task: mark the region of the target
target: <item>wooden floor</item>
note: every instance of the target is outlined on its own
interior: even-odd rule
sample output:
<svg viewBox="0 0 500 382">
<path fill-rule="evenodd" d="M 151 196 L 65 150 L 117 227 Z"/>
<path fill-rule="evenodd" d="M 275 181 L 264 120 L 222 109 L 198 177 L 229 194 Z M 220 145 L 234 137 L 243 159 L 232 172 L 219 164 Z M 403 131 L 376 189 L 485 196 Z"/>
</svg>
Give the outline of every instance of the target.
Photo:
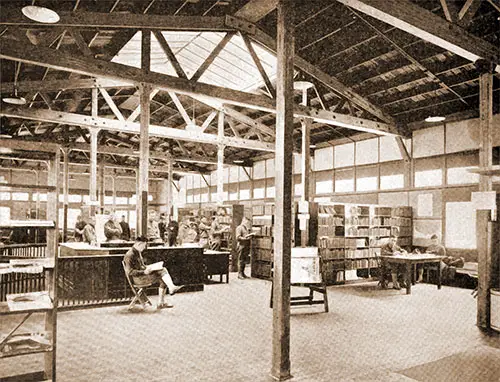
<svg viewBox="0 0 500 382">
<path fill-rule="evenodd" d="M 58 358 L 58 381 L 270 381 L 272 313 L 268 306 L 271 283 L 257 279 L 239 280 L 231 273 L 230 284 L 207 285 L 204 292 L 178 294 L 171 299 L 176 308 L 159 311 L 129 312 L 122 306 L 59 313 Z M 446 287 L 439 291 L 432 285 L 416 285 L 410 295 L 393 290 L 379 290 L 374 283 L 329 288 L 330 313 L 308 314 L 322 308 L 293 308 L 291 323 L 291 357 L 293 381 L 441 381 L 500 381 L 500 340 L 498 336 L 486 336 L 475 327 L 476 303 L 469 290 Z M 0 377 L 35 370 L 41 365 L 42 355 L 0 360 Z M 4 320 L 0 325 L 1 333 L 6 332 L 12 323 Z M 457 365 L 463 368 L 457 376 Z M 470 376 L 483 376 L 478 380 Z"/>
</svg>

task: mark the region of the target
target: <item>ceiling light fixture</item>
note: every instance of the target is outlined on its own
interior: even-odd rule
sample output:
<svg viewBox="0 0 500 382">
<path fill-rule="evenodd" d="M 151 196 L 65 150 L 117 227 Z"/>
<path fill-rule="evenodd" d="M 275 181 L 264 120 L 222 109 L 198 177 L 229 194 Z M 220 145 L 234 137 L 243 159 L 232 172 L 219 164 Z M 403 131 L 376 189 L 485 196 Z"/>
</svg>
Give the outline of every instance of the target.
<svg viewBox="0 0 500 382">
<path fill-rule="evenodd" d="M 48 8 L 37 6 L 30 5 L 32 6 L 26 6 L 22 8 L 22 13 L 28 18 L 36 22 L 52 24 L 56 23 L 60 21 L 60 16 L 54 11 Z"/>
<path fill-rule="evenodd" d="M 307 92 L 310 88 L 314 87 L 314 84 L 310 82 L 306 81 L 294 81 L 293 86 L 294 90 L 300 90 L 302 93 L 302 105 L 307 106 Z"/>
<path fill-rule="evenodd" d="M 442 116 L 430 116 L 425 119 L 425 122 L 431 123 L 434 122 L 441 122 L 445 120 L 446 118 Z"/>
<path fill-rule="evenodd" d="M 16 65 L 13 86 L 14 87 L 13 92 L 10 96 L 4 97 L 2 99 L 3 102 L 14 105 L 25 105 L 27 101 L 24 97 L 22 97 L 18 96 L 17 89 L 17 81 L 20 70 L 21 65 L 20 62 L 16 62 Z"/>
<path fill-rule="evenodd" d="M 313 144 L 312 143 L 309 147 L 312 149 L 318 148 L 317 147 L 317 145 Z"/>
<path fill-rule="evenodd" d="M 238 164 L 243 164 L 244 162 L 244 160 L 233 160 L 233 163 Z"/>
</svg>

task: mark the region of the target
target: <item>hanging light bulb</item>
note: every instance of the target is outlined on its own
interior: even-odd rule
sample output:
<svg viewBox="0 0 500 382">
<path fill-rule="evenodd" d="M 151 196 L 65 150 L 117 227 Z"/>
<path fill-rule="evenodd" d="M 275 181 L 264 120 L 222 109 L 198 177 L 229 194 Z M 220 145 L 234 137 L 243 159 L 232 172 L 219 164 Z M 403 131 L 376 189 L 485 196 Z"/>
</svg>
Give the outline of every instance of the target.
<svg viewBox="0 0 500 382">
<path fill-rule="evenodd" d="M 20 63 L 16 63 L 16 66 L 14 80 L 14 87 L 13 92 L 11 96 L 3 97 L 2 100 L 3 102 L 14 105 L 25 105 L 27 101 L 24 97 L 22 97 L 18 96 L 17 87 L 17 81 L 21 65 Z"/>
<path fill-rule="evenodd" d="M 48 8 L 37 6 L 32 5 L 30 6 L 26 6 L 22 8 L 22 13 L 28 18 L 35 21 L 42 23 L 47 23 L 52 24 L 56 23 L 60 21 L 60 16 L 54 11 Z"/>
</svg>

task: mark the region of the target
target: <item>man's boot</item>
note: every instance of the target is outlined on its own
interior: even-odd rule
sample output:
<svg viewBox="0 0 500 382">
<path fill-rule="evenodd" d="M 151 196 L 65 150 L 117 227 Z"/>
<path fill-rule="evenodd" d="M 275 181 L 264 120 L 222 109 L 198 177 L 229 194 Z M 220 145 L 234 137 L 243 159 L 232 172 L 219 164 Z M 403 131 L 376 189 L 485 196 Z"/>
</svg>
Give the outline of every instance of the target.
<svg viewBox="0 0 500 382">
<path fill-rule="evenodd" d="M 393 289 L 399 290 L 401 289 L 401 285 L 400 287 L 397 277 L 397 273 L 391 273 L 392 280 L 393 284 Z"/>
</svg>

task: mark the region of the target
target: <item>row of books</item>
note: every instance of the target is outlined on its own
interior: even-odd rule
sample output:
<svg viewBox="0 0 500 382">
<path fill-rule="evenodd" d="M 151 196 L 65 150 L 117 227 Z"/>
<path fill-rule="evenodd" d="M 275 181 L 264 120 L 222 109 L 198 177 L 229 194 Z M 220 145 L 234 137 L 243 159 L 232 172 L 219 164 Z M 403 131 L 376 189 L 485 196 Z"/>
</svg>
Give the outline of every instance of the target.
<svg viewBox="0 0 500 382">
<path fill-rule="evenodd" d="M 273 226 L 260 226 L 255 227 L 252 227 L 252 232 L 253 232 L 258 236 L 272 237 L 273 235 Z"/>
<path fill-rule="evenodd" d="M 320 214 L 318 217 L 318 224 L 321 225 L 329 225 L 340 226 L 344 225 L 344 217 L 325 214 Z"/>
<path fill-rule="evenodd" d="M 341 248 L 334 249 L 332 248 L 320 248 L 319 250 L 319 254 L 323 260 L 336 259 L 341 259 L 345 258 L 345 249 Z"/>
<path fill-rule="evenodd" d="M 318 240 L 318 247 L 321 248 L 344 248 L 345 246 L 345 238 L 343 237 L 320 237 Z"/>
<path fill-rule="evenodd" d="M 268 249 L 272 249 L 273 247 L 273 242 L 272 237 L 268 236 L 270 237 L 254 237 L 252 244 L 253 248 L 259 248 Z"/>
<path fill-rule="evenodd" d="M 357 258 L 361 258 L 374 257 L 373 253 L 370 250 L 370 248 L 364 248 L 362 249 L 358 248 L 356 249 L 346 249 L 345 252 L 345 258 L 348 259 Z"/>
<path fill-rule="evenodd" d="M 393 226 L 408 226 L 408 227 L 412 225 L 412 220 L 411 218 L 401 217 L 393 217 L 392 219 L 391 217 L 390 225 Z"/>
<path fill-rule="evenodd" d="M 392 227 L 392 229 L 391 231 L 393 235 L 398 236 L 412 236 L 412 231 L 411 227 L 401 226 L 403 227 Z"/>
<path fill-rule="evenodd" d="M 362 259 L 352 260 L 346 261 L 345 268 L 347 270 L 355 269 L 372 268 L 377 268 L 378 266 L 378 261 L 374 258 L 372 259 Z"/>
<path fill-rule="evenodd" d="M 352 216 L 354 217 L 350 217 L 346 218 L 346 225 L 364 225 L 369 226 L 370 224 L 370 218 L 368 217 L 364 217 Z"/>
<path fill-rule="evenodd" d="M 384 227 L 377 227 L 373 228 L 370 228 L 370 236 L 378 236 L 376 237 L 385 236 L 390 236 L 391 234 L 391 229 L 389 226 L 388 228 Z"/>
<path fill-rule="evenodd" d="M 352 227 L 348 227 L 346 232 L 346 236 L 369 236 L 370 234 L 370 229 L 367 227 L 359 228 L 355 226 L 350 226 Z"/>
<path fill-rule="evenodd" d="M 345 247 L 351 248 L 360 247 L 364 247 L 368 246 L 367 239 L 365 238 L 346 238 L 345 241 Z"/>
<path fill-rule="evenodd" d="M 272 250 L 268 249 L 257 248 L 253 248 L 252 251 L 252 255 L 254 258 L 254 260 L 265 261 L 272 261 L 273 259 L 273 254 Z"/>
<path fill-rule="evenodd" d="M 343 226 L 325 225 L 319 225 L 318 228 L 318 235 L 319 237 L 328 236 L 341 236 L 343 237 L 345 233 L 345 230 Z"/>
</svg>

